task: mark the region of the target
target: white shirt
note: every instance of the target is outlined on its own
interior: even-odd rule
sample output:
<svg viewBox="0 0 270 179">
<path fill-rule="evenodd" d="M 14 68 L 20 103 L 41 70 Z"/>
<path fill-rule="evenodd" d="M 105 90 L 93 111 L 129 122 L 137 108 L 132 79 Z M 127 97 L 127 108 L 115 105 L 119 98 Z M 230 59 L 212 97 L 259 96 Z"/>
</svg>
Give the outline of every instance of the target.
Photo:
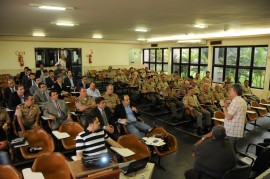
<svg viewBox="0 0 270 179">
<path fill-rule="evenodd" d="M 94 99 L 101 96 L 101 95 L 98 89 L 96 88 L 94 91 L 89 88 L 87 88 L 87 94 L 88 96 L 92 96 Z"/>
</svg>

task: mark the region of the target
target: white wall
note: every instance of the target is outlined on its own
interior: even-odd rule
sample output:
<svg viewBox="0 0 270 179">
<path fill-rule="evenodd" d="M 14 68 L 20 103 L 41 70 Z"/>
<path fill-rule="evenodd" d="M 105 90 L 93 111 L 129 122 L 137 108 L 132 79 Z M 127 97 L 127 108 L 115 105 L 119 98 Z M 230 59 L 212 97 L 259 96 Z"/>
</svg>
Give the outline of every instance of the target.
<svg viewBox="0 0 270 179">
<path fill-rule="evenodd" d="M 95 66 L 104 66 L 108 67 L 110 65 L 116 66 L 121 65 L 129 65 L 129 50 L 132 48 L 140 48 L 140 46 L 136 44 L 112 43 L 100 43 L 78 42 L 39 42 L 31 41 L 33 42 L 23 41 L 0 41 L 0 73 L 9 73 L 13 74 L 17 73 L 23 69 L 19 64 L 17 56 L 15 54 L 16 51 L 24 51 L 25 55 L 23 56 L 25 65 L 30 67 L 31 69 L 35 69 L 35 55 L 34 51 L 36 47 L 53 48 L 82 48 L 82 60 L 83 70 Z M 93 57 L 92 59 L 93 63 L 89 65 L 87 55 L 91 52 L 91 48 L 93 51 Z"/>
</svg>

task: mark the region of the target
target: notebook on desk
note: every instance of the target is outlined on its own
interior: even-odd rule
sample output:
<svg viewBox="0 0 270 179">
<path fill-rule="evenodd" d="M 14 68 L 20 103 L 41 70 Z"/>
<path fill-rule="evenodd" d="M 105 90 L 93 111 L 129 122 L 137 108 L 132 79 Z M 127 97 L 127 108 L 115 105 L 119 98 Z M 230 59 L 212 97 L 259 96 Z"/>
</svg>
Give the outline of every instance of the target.
<svg viewBox="0 0 270 179">
<path fill-rule="evenodd" d="M 145 168 L 149 160 L 148 156 L 147 158 L 145 158 L 131 162 L 129 165 L 122 168 L 120 169 L 122 169 L 122 173 L 125 175 L 132 173 Z"/>
</svg>

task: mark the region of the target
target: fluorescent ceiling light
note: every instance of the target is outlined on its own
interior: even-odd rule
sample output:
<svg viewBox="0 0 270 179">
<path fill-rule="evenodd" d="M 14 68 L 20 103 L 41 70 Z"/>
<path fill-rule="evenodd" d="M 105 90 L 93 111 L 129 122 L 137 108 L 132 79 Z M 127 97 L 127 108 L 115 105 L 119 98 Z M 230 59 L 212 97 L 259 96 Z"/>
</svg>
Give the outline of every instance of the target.
<svg viewBox="0 0 270 179">
<path fill-rule="evenodd" d="M 146 29 L 140 28 L 135 29 L 136 32 L 148 32 L 148 30 Z"/>
<path fill-rule="evenodd" d="M 146 39 L 144 38 L 139 38 L 136 40 L 141 41 L 146 41 Z"/>
<path fill-rule="evenodd" d="M 201 24 L 196 24 L 192 26 L 195 26 L 193 27 L 200 28 L 207 28 L 208 26 Z"/>
<path fill-rule="evenodd" d="M 237 31 L 235 30 L 224 31 L 215 33 L 203 34 L 184 35 L 179 35 L 163 37 L 151 38 L 146 41 L 152 42 L 163 41 L 184 40 L 189 39 L 205 39 L 210 38 L 229 37 L 234 37 L 247 36 L 262 35 L 266 34 L 270 34 L 270 28 L 268 29 L 261 29 L 245 30 L 241 30 Z"/>
<path fill-rule="evenodd" d="M 202 40 L 181 40 L 177 41 L 177 43 L 199 43 L 204 41 Z"/>
<path fill-rule="evenodd" d="M 61 26 L 75 26 L 75 24 L 74 23 L 64 22 L 58 22 L 60 23 L 56 23 L 56 25 Z"/>
<path fill-rule="evenodd" d="M 102 39 L 104 37 L 100 34 L 94 34 L 92 38 L 97 39 Z"/>
<path fill-rule="evenodd" d="M 45 34 L 43 33 L 33 33 L 33 36 L 40 37 L 45 37 Z"/>
<path fill-rule="evenodd" d="M 63 11 L 67 9 L 64 7 L 50 6 L 39 6 L 38 8 L 42 9 L 51 10 L 60 10 L 61 11 L 62 10 Z"/>
</svg>

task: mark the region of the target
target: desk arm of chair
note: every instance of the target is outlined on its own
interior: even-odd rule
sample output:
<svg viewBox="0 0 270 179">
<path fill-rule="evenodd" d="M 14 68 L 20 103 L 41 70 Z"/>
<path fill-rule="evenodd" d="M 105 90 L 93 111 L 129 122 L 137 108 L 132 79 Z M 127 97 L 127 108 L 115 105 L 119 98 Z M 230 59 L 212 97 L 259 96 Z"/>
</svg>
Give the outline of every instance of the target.
<svg viewBox="0 0 270 179">
<path fill-rule="evenodd" d="M 246 152 L 247 154 L 250 147 L 251 146 L 253 146 L 258 147 L 263 149 L 267 147 L 263 146 L 257 144 L 249 143 L 246 149 Z"/>
<path fill-rule="evenodd" d="M 252 157 L 246 154 L 247 153 L 238 152 L 239 155 L 240 153 L 240 155 L 248 158 L 252 160 L 252 163 L 249 165 L 253 166 L 253 165 L 255 161 L 256 160 Z M 237 160 L 243 163 L 241 160 L 242 159 L 239 159 Z"/>
</svg>

